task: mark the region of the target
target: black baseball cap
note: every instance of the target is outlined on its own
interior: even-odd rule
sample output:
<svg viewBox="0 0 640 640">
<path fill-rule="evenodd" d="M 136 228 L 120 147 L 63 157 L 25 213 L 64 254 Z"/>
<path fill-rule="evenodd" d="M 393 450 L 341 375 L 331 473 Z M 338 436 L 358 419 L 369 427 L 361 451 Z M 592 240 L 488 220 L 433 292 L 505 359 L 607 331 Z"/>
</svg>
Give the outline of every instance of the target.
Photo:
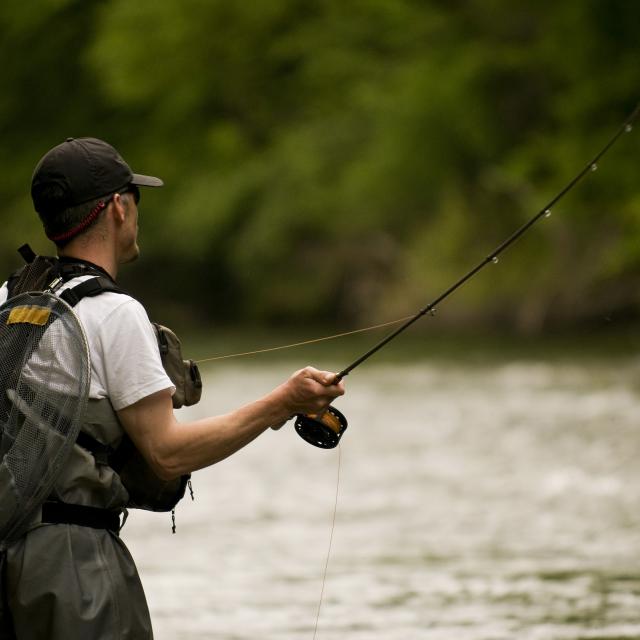
<svg viewBox="0 0 640 640">
<path fill-rule="evenodd" d="M 74 206 L 104 197 L 125 189 L 130 185 L 150 187 L 163 187 L 163 181 L 156 177 L 133 173 L 129 166 L 114 147 L 99 138 L 86 138 L 70 138 L 48 151 L 37 164 L 32 177 L 31 194 L 34 206 L 38 213 L 46 215 L 54 215 Z"/>
</svg>

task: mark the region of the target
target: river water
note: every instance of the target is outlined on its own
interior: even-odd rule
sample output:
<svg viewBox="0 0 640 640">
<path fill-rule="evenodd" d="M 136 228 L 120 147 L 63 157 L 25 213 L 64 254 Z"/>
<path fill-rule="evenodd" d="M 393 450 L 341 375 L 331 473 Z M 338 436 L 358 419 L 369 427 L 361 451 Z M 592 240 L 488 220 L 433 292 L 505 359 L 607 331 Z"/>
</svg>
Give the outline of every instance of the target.
<svg viewBox="0 0 640 640">
<path fill-rule="evenodd" d="M 134 512 L 122 534 L 136 559 L 149 601 L 157 640 L 313 640 L 331 529 L 340 462 L 335 525 L 316 637 L 325 640 L 583 640 L 640 638 L 640 359 L 631 357 L 610 362 L 532 359 L 471 366 L 459 363 L 369 364 L 348 380 L 349 394 L 336 404 L 351 422 L 339 450 L 325 451 L 306 445 L 289 426 L 278 432 L 269 432 L 230 459 L 194 475 L 195 502 L 185 499 L 177 508 L 177 534 L 172 536 L 170 515 Z M 205 390 L 202 404 L 182 412 L 183 419 L 226 411 L 267 391 L 289 373 L 291 366 L 271 363 L 263 366 L 224 365 L 204 370 Z"/>
</svg>

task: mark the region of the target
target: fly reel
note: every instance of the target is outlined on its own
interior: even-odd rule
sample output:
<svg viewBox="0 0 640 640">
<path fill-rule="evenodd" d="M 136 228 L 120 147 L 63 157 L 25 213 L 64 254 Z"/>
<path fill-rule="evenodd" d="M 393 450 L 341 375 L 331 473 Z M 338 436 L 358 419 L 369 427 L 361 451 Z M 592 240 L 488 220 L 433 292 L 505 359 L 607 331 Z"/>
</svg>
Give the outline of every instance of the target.
<svg viewBox="0 0 640 640">
<path fill-rule="evenodd" d="M 328 449 L 335 448 L 338 444 L 348 425 L 347 421 L 344 415 L 333 406 L 329 406 L 323 414 L 300 414 L 296 415 L 295 428 L 298 434 L 307 442 L 317 447 Z"/>
</svg>

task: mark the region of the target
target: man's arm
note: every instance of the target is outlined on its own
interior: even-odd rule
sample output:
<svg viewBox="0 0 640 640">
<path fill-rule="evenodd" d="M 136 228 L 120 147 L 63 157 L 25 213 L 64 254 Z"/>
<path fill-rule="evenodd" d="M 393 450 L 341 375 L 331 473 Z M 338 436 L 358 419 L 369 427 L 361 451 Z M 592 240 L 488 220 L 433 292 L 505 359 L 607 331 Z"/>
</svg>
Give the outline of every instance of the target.
<svg viewBox="0 0 640 640">
<path fill-rule="evenodd" d="M 226 414 L 180 424 L 175 417 L 169 389 L 151 395 L 117 412 L 122 425 L 138 449 L 158 476 L 168 480 L 216 463 L 242 448 L 271 426 L 279 426 L 296 413 L 320 413 L 337 397 L 344 393 L 343 383 L 333 384 L 335 375 L 308 367 L 293 374 L 289 379 L 262 398 Z"/>
</svg>

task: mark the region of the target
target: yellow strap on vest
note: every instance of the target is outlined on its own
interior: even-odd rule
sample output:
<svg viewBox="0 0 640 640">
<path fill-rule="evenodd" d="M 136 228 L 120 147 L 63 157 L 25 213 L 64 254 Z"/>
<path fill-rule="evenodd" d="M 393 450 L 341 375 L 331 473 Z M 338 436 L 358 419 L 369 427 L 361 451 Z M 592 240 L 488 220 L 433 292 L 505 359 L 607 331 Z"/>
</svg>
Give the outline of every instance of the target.
<svg viewBox="0 0 640 640">
<path fill-rule="evenodd" d="M 7 320 L 7 325 L 22 323 L 26 323 L 41 326 L 45 325 L 49 319 L 51 312 L 49 308 L 37 306 L 20 306 L 11 310 Z"/>
</svg>

